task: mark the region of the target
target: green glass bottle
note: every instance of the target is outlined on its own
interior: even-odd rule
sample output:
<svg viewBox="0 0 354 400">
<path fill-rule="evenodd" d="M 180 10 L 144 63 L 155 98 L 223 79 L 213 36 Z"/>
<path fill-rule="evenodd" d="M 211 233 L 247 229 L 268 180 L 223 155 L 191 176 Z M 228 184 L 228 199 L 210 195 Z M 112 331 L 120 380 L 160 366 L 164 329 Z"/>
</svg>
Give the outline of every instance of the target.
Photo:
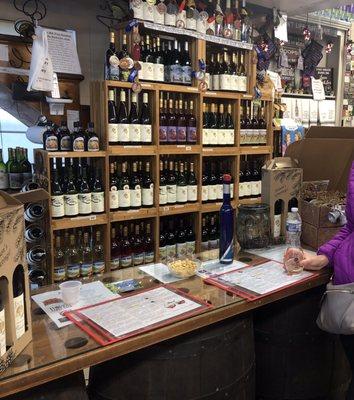
<svg viewBox="0 0 354 400">
<path fill-rule="evenodd" d="M 1 150 L 0 148 L 0 190 L 7 190 L 9 186 L 8 177 L 7 168 L 3 160 L 2 148 Z"/>
</svg>

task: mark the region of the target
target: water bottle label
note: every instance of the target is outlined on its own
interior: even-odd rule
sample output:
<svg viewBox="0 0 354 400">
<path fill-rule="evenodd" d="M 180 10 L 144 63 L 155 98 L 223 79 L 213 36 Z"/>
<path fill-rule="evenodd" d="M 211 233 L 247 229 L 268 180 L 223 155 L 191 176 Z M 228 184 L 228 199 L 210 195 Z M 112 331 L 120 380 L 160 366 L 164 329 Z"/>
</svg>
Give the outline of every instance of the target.
<svg viewBox="0 0 354 400">
<path fill-rule="evenodd" d="M 93 270 L 93 266 L 92 263 L 86 263 L 82 264 L 80 269 L 81 275 L 82 277 L 86 277 L 91 275 Z"/>
<path fill-rule="evenodd" d="M 301 222 L 291 222 L 287 221 L 286 226 L 286 230 L 289 232 L 293 233 L 297 233 L 301 232 Z"/>
</svg>

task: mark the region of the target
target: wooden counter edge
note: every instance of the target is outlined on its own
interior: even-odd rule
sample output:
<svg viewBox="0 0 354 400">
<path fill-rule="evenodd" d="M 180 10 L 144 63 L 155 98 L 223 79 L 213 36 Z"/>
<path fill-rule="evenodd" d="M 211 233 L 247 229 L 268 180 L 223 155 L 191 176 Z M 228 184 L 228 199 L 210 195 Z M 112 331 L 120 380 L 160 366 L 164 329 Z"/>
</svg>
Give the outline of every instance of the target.
<svg viewBox="0 0 354 400">
<path fill-rule="evenodd" d="M 7 379 L 0 381 L 0 398 L 23 391 L 70 374 L 83 369 L 141 349 L 175 337 L 223 320 L 258 308 L 266 304 L 285 298 L 321 285 L 327 283 L 330 277 L 330 272 L 323 272 L 315 279 L 299 284 L 252 302 L 242 301 L 228 305 L 224 307 L 212 310 L 173 324 L 105 347 L 101 347 L 54 363 L 12 376 Z"/>
</svg>

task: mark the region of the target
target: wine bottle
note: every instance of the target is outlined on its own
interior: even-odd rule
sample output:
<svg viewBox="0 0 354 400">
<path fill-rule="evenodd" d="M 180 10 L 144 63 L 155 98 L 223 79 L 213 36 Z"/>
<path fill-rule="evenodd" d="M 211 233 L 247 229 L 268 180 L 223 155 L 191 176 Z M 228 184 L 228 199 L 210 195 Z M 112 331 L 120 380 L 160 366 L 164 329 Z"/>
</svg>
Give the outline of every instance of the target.
<svg viewBox="0 0 354 400">
<path fill-rule="evenodd" d="M 121 176 L 118 180 L 118 198 L 119 210 L 128 210 L 130 207 L 131 201 L 130 182 L 129 177 L 127 171 L 127 164 L 124 162 L 122 165 L 122 172 Z"/>
<path fill-rule="evenodd" d="M 146 226 L 144 238 L 143 242 L 144 250 L 144 264 L 149 264 L 154 262 L 155 258 L 154 243 L 152 238 L 151 225 L 150 223 L 147 223 Z"/>
<path fill-rule="evenodd" d="M 174 171 L 173 165 L 173 161 L 169 161 L 169 173 L 167 179 L 167 204 L 175 204 L 177 201 L 177 178 Z"/>
<path fill-rule="evenodd" d="M 88 215 L 92 213 L 92 209 L 91 190 L 88 183 L 87 179 L 87 175 L 86 168 L 82 168 L 81 176 L 80 185 L 78 188 L 78 210 L 80 215 Z"/>
<path fill-rule="evenodd" d="M 75 279 L 79 277 L 80 275 L 80 258 L 78 249 L 76 245 L 76 239 L 74 234 L 69 235 L 69 246 L 67 254 L 67 278 L 70 279 Z"/>
<path fill-rule="evenodd" d="M 93 273 L 96 275 L 102 274 L 104 271 L 105 266 L 104 261 L 104 247 L 101 241 L 101 233 L 98 229 L 95 233 L 95 242 L 93 250 Z"/>
<path fill-rule="evenodd" d="M 58 142 L 60 151 L 72 151 L 72 140 L 69 129 L 68 129 L 66 121 L 61 121 L 61 127 L 58 129 L 57 134 Z"/>
<path fill-rule="evenodd" d="M 213 250 L 218 248 L 219 246 L 219 240 L 216 226 L 215 222 L 215 218 L 213 215 L 210 220 L 209 234 L 209 238 L 208 245 L 210 250 Z"/>
<path fill-rule="evenodd" d="M 219 84 L 220 90 L 230 90 L 231 88 L 231 77 L 229 69 L 229 64 L 230 64 L 227 51 L 224 51 L 223 60 L 220 66 Z"/>
<path fill-rule="evenodd" d="M 223 199 L 223 176 L 225 171 L 224 170 L 224 165 L 225 164 L 221 163 L 219 165 L 217 177 L 217 201 L 222 201 Z"/>
<path fill-rule="evenodd" d="M 231 0 L 226 0 L 226 6 L 224 20 L 223 35 L 225 38 L 232 39 L 234 38 L 234 16 L 233 12 L 231 8 Z"/>
<path fill-rule="evenodd" d="M 217 115 L 217 145 L 220 146 L 227 146 L 226 125 L 224 110 L 224 105 L 220 103 L 219 107 L 219 111 Z"/>
<path fill-rule="evenodd" d="M 43 149 L 50 152 L 59 151 L 58 138 L 52 126 L 51 125 L 47 125 L 45 130 L 43 134 Z"/>
<path fill-rule="evenodd" d="M 119 269 L 120 263 L 121 254 L 120 253 L 120 245 L 118 240 L 116 236 L 116 229 L 112 226 L 111 233 L 111 261 L 110 266 L 111 264 L 111 270 L 115 270 Z"/>
<path fill-rule="evenodd" d="M 188 178 L 187 189 L 187 198 L 188 202 L 196 202 L 197 200 L 197 180 L 194 171 L 194 164 L 192 161 L 190 164 L 190 169 Z"/>
<path fill-rule="evenodd" d="M 142 60 L 144 63 L 144 79 L 147 80 L 153 81 L 154 79 L 154 71 L 155 69 L 154 64 L 155 62 L 152 50 L 150 44 L 150 36 L 146 34 L 145 43 L 145 51 Z"/>
<path fill-rule="evenodd" d="M 160 168 L 159 187 L 159 205 L 163 205 L 167 204 L 167 187 L 166 176 L 164 172 L 163 166 L 163 162 L 161 160 L 160 162 Z"/>
<path fill-rule="evenodd" d="M 13 301 L 15 324 L 15 331 L 16 339 L 20 339 L 24 334 L 26 330 L 26 321 L 25 298 L 25 287 L 24 270 L 22 265 L 19 265 L 15 268 L 12 279 Z"/>
<path fill-rule="evenodd" d="M 102 184 L 101 175 L 100 171 L 96 168 L 94 172 L 94 179 L 92 183 L 91 191 L 91 195 L 92 213 L 103 213 L 105 209 L 105 204 L 104 189 Z"/>
<path fill-rule="evenodd" d="M 90 246 L 89 234 L 88 232 L 84 232 L 81 258 L 80 273 L 81 277 L 90 277 L 93 273 L 93 254 L 91 244 Z"/>
<path fill-rule="evenodd" d="M 127 111 L 126 102 L 126 94 L 125 90 L 121 90 L 120 93 L 120 102 L 118 116 L 118 124 L 117 128 L 118 138 L 118 143 L 122 145 L 125 145 L 129 143 L 129 127 Z"/>
<path fill-rule="evenodd" d="M 3 160 L 2 148 L 1 150 L 0 148 L 0 190 L 7 190 L 9 187 L 9 179 L 6 166 Z M 0 318 L 1 320 L 1 315 Z M 1 310 L 0 312 L 1 314 Z"/>
<path fill-rule="evenodd" d="M 183 163 L 180 163 L 179 172 L 177 179 L 177 203 L 178 203 L 182 204 L 187 203 L 188 199 L 187 187 L 187 183 L 186 178 L 184 172 L 184 167 Z"/>
<path fill-rule="evenodd" d="M 196 239 L 195 234 L 192 227 L 192 222 L 188 222 L 190 223 L 187 223 L 186 234 L 186 238 L 187 254 L 190 255 L 191 255 L 195 254 L 195 245 Z"/>
<path fill-rule="evenodd" d="M 110 43 L 109 47 L 106 52 L 105 67 L 105 79 L 108 80 L 113 80 L 118 81 L 119 79 L 120 74 L 119 65 L 119 60 L 116 54 L 115 43 L 115 35 L 113 31 L 111 31 L 110 34 Z"/>
<path fill-rule="evenodd" d="M 252 192 L 252 174 L 250 168 L 249 162 L 247 161 L 245 161 L 244 178 L 245 183 L 244 186 L 244 198 L 251 198 Z"/>
<path fill-rule="evenodd" d="M 149 108 L 148 95 L 148 93 L 144 91 L 143 95 L 143 99 L 140 116 L 139 121 L 140 119 L 140 126 L 141 142 L 143 145 L 147 145 L 152 143 L 152 128 L 151 123 L 152 125 L 151 112 Z"/>
<path fill-rule="evenodd" d="M 212 78 L 213 90 L 220 90 L 220 55 L 218 52 L 216 60 L 214 67 Z"/>
<path fill-rule="evenodd" d="M 176 254 L 178 258 L 182 258 L 186 256 L 188 254 L 187 253 L 186 232 L 184 226 L 184 220 L 181 218 L 179 221 L 179 227 L 177 231 L 176 240 Z"/>
<path fill-rule="evenodd" d="M 173 110 L 173 100 L 169 98 L 169 109 L 167 119 L 168 124 L 167 129 L 167 140 L 168 144 L 175 144 L 177 140 L 177 123 L 176 116 Z"/>
<path fill-rule="evenodd" d="M 209 177 L 207 173 L 206 164 L 206 163 L 203 164 L 202 181 L 202 202 L 204 203 L 209 201 L 209 193 L 208 189 L 209 183 Z"/>
<path fill-rule="evenodd" d="M 234 234 L 234 211 L 231 205 L 230 200 L 230 188 L 231 176 L 226 174 L 224 176 L 224 191 L 223 204 L 220 210 L 220 232 L 219 251 L 219 255 L 220 263 L 225 264 L 230 264 L 233 262 L 234 254 L 234 244 L 233 240 Z"/>
<path fill-rule="evenodd" d="M 140 234 L 140 227 L 137 223 L 135 226 L 134 237 L 133 244 L 132 242 L 133 250 L 133 266 L 139 266 L 143 264 L 144 262 L 144 247 L 142 238 Z"/>
<path fill-rule="evenodd" d="M 196 30 L 197 28 L 197 21 L 196 17 L 195 12 L 196 7 L 195 0 L 187 0 L 186 9 L 186 29 L 192 30 Z"/>
<path fill-rule="evenodd" d="M 159 127 L 159 140 L 160 144 L 166 144 L 168 139 L 167 133 L 168 129 L 167 124 L 168 124 L 167 119 L 167 100 L 163 100 L 163 98 L 161 94 L 160 102 L 160 106 Z"/>
<path fill-rule="evenodd" d="M 225 120 L 226 138 L 226 144 L 232 146 L 236 145 L 235 144 L 235 135 L 234 124 L 232 116 L 232 105 L 229 103 L 227 107 L 227 111 Z"/>
<path fill-rule="evenodd" d="M 118 210 L 119 206 L 118 184 L 115 169 L 115 165 L 114 163 L 110 163 L 110 198 L 109 196 L 110 202 L 110 210 L 113 211 Z"/>
<path fill-rule="evenodd" d="M 192 82 L 192 65 L 189 53 L 189 45 L 188 41 L 185 41 L 184 47 L 184 51 L 181 58 L 182 74 L 183 83 L 189 86 Z"/>
<path fill-rule="evenodd" d="M 74 122 L 74 130 L 72 138 L 73 148 L 73 152 L 78 152 L 85 151 L 85 134 L 80 123 L 81 122 Z"/>
<path fill-rule="evenodd" d="M 54 270 L 53 279 L 55 283 L 63 282 L 66 278 L 66 264 L 65 253 L 61 245 L 61 238 L 58 234 L 55 238 L 54 260 Z"/>
<path fill-rule="evenodd" d="M 239 1 L 237 0 L 235 0 L 235 5 L 233 10 L 234 16 L 234 32 L 233 39 L 239 41 L 241 41 L 241 35 L 242 21 L 241 17 L 239 13 Z"/>
<path fill-rule="evenodd" d="M 164 71 L 165 57 L 164 53 L 161 49 L 160 42 L 160 37 L 157 37 L 156 42 L 156 53 L 154 59 L 154 81 L 161 82 L 165 81 L 164 80 Z"/>
<path fill-rule="evenodd" d="M 89 121 L 88 125 L 85 143 L 85 150 L 90 152 L 94 152 L 99 151 L 99 139 L 97 134 L 95 133 L 94 128 L 94 123 Z"/>
<path fill-rule="evenodd" d="M 223 14 L 220 3 L 220 0 L 217 0 L 216 2 L 215 11 L 215 15 L 214 13 L 215 19 L 215 35 L 218 36 L 222 36 L 223 32 Z"/>
<path fill-rule="evenodd" d="M 239 199 L 243 199 L 245 196 L 245 181 L 244 170 L 245 166 L 244 161 L 241 161 L 240 165 L 239 178 Z"/>
<path fill-rule="evenodd" d="M 67 173 L 67 179 L 68 179 L 65 190 L 64 199 L 64 204 L 65 216 L 73 217 L 78 215 L 79 211 L 78 206 L 78 194 L 77 189 L 74 182 L 73 176 L 73 172 L 72 167 L 69 167 Z"/>
<path fill-rule="evenodd" d="M 167 246 L 165 233 L 163 220 L 160 224 L 159 245 L 159 261 L 162 262 L 166 262 L 167 258 Z"/>
<path fill-rule="evenodd" d="M 176 257 L 176 242 L 175 229 L 174 224 L 172 219 L 170 219 L 169 222 L 169 228 L 166 235 L 166 255 L 167 261 L 172 258 Z"/>
<path fill-rule="evenodd" d="M 137 162 L 133 162 L 133 169 L 131 174 L 129 188 L 130 186 L 130 208 L 134 209 L 138 209 L 141 208 L 142 204 L 141 187 L 141 181 L 140 177 L 138 173 L 138 169 Z"/>
<path fill-rule="evenodd" d="M 135 145 L 140 144 L 141 140 L 140 119 L 139 121 L 137 106 L 137 94 L 133 92 L 132 95 L 129 118 L 128 120 L 129 124 L 129 142 L 133 145 Z"/>
<path fill-rule="evenodd" d="M 208 121 L 209 122 L 208 127 L 209 133 L 208 131 L 209 137 L 209 145 L 212 146 L 217 146 L 218 142 L 218 119 L 216 110 L 216 106 L 213 102 L 211 105 L 211 110 L 209 114 Z"/>
<path fill-rule="evenodd" d="M 108 139 L 110 144 L 117 144 L 119 140 L 118 127 L 118 119 L 116 110 L 115 99 L 114 90 L 109 90 L 108 93 L 109 100 L 108 101 Z"/>
<path fill-rule="evenodd" d="M 210 144 L 209 125 L 209 114 L 206 103 L 203 103 L 203 123 L 202 142 L 203 146 L 207 146 Z"/>
<path fill-rule="evenodd" d="M 118 57 L 120 61 L 120 70 L 119 75 L 120 81 L 127 82 L 130 74 L 130 72 L 129 68 L 125 69 L 124 70 L 121 66 L 122 64 L 122 60 L 126 60 L 130 59 L 131 61 L 131 58 L 128 52 L 127 43 L 127 36 L 124 32 L 122 40 L 122 46 L 121 50 L 118 55 Z M 129 62 L 126 63 L 129 64 Z"/>
<path fill-rule="evenodd" d="M 252 170 L 251 189 L 251 197 L 253 198 L 257 198 L 261 196 L 261 174 L 259 169 L 257 160 L 254 160 L 252 164 Z"/>
<path fill-rule="evenodd" d="M 215 202 L 217 199 L 217 183 L 218 181 L 215 172 L 215 166 L 214 162 L 211 162 L 210 165 L 210 170 L 208 186 L 208 201 L 211 202 Z"/>
<path fill-rule="evenodd" d="M 169 71 L 170 69 L 170 77 L 169 81 L 172 83 L 183 83 L 183 72 L 181 64 L 181 57 L 180 53 L 177 39 L 175 39 L 174 44 L 174 50 L 171 57 Z"/>
<path fill-rule="evenodd" d="M 185 144 L 186 142 L 186 119 L 185 114 L 183 108 L 183 101 L 179 99 L 178 106 L 178 110 L 179 114 L 177 116 L 177 143 L 180 144 Z"/>
<path fill-rule="evenodd" d="M 154 201 L 154 185 L 150 172 L 150 162 L 146 162 L 145 167 L 145 173 L 143 177 L 142 184 L 142 206 L 145 207 L 153 207 Z"/>
<path fill-rule="evenodd" d="M 5 294 L 3 289 L 1 289 L 0 292 L 0 357 L 2 357 L 6 352 L 6 329 L 5 308 Z"/>
<path fill-rule="evenodd" d="M 244 62 L 244 54 L 241 50 L 238 66 L 239 66 L 238 72 L 239 78 L 239 90 L 245 92 L 247 92 L 247 83 L 248 85 L 246 70 Z"/>
<path fill-rule="evenodd" d="M 201 252 L 209 250 L 209 233 L 208 228 L 206 223 L 206 219 L 204 216 L 202 219 L 202 227 L 201 246 Z"/>
<path fill-rule="evenodd" d="M 192 145 L 197 143 L 197 125 L 196 118 L 194 114 L 194 104 L 192 100 L 189 103 L 189 112 L 186 121 L 186 135 L 187 143 Z"/>
<path fill-rule="evenodd" d="M 273 235 L 274 239 L 278 239 L 280 237 L 282 228 L 282 220 L 283 204 L 282 200 L 279 199 L 275 202 L 274 207 L 274 216 L 273 231 Z"/>
<path fill-rule="evenodd" d="M 127 268 L 132 266 L 132 260 L 133 262 L 132 256 L 132 252 L 129 239 L 128 236 L 128 227 L 124 225 L 123 230 L 123 236 L 120 242 L 120 251 L 121 255 L 120 262 L 120 268 Z"/>
<path fill-rule="evenodd" d="M 51 210 L 52 218 L 60 218 L 65 216 L 64 199 L 63 191 L 60 184 L 58 177 L 58 172 L 56 168 L 52 171 L 51 194 Z"/>
</svg>

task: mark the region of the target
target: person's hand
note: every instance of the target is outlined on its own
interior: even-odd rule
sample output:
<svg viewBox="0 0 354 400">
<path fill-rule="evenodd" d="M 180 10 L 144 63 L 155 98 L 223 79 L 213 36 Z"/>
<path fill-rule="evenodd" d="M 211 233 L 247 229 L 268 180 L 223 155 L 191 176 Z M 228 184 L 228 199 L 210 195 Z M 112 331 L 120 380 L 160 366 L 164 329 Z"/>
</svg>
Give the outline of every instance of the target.
<svg viewBox="0 0 354 400">
<path fill-rule="evenodd" d="M 319 270 L 323 268 L 329 264 L 329 262 L 328 258 L 324 255 L 318 255 L 314 256 L 309 254 L 305 252 L 304 254 L 304 258 L 300 263 L 300 264 L 304 269 L 309 270 Z"/>
</svg>

